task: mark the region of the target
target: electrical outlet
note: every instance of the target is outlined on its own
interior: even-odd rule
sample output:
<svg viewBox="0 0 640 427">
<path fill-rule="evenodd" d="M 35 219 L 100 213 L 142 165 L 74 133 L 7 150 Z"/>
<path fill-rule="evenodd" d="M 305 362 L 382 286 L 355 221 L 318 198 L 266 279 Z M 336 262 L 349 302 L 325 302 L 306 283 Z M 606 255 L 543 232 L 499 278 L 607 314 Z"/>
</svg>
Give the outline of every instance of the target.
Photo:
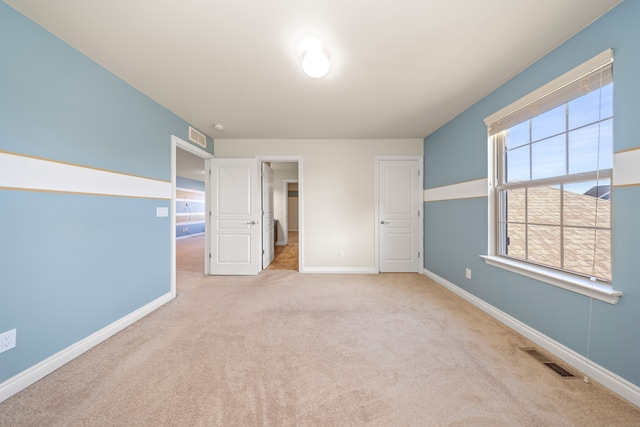
<svg viewBox="0 0 640 427">
<path fill-rule="evenodd" d="M 471 269 L 467 268 L 466 267 L 465 274 L 467 279 L 471 279 Z"/>
<path fill-rule="evenodd" d="M 16 328 L 11 330 L 0 334 L 0 353 L 11 349 L 16 346 Z"/>
<path fill-rule="evenodd" d="M 339 253 L 339 258 L 344 258 L 344 250 L 340 250 Z"/>
</svg>

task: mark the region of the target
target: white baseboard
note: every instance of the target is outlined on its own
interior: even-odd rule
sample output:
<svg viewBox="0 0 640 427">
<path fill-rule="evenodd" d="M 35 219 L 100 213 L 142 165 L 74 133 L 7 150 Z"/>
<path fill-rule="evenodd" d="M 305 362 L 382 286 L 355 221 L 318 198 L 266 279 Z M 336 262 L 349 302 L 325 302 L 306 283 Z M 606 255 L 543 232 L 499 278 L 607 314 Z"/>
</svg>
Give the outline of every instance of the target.
<svg viewBox="0 0 640 427">
<path fill-rule="evenodd" d="M 640 407 L 640 387 L 628 381 L 569 348 L 545 335 L 506 313 L 432 272 L 424 268 L 424 275 L 431 279 L 472 304 L 541 347 L 558 358 L 599 383 L 633 404 Z"/>
<path fill-rule="evenodd" d="M 284 241 L 276 241 L 275 244 L 277 246 L 283 246 L 285 245 Z"/>
<path fill-rule="evenodd" d="M 305 267 L 300 269 L 299 273 L 324 274 L 379 274 L 374 268 L 359 268 L 337 267 Z"/>
<path fill-rule="evenodd" d="M 18 374 L 0 384 L 0 403 L 24 389 L 69 362 L 140 319 L 170 301 L 173 297 L 171 293 L 167 293 L 153 301 L 87 337 L 77 342 Z"/>
</svg>

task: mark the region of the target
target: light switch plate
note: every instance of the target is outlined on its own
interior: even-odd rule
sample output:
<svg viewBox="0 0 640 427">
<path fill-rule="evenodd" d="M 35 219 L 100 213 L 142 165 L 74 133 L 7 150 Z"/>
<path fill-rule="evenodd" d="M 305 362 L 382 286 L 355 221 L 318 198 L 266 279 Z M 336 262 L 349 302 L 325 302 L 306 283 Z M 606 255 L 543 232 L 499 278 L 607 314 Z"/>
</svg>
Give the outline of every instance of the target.
<svg viewBox="0 0 640 427">
<path fill-rule="evenodd" d="M 159 217 L 168 217 L 168 207 L 157 207 L 156 210 L 156 216 Z"/>
</svg>

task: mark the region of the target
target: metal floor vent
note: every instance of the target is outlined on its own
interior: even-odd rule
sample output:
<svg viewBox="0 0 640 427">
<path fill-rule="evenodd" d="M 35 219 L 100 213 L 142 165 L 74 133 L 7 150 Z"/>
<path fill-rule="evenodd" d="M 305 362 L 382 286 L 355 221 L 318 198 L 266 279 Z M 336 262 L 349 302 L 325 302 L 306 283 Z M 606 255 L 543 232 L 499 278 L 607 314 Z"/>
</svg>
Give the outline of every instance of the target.
<svg viewBox="0 0 640 427">
<path fill-rule="evenodd" d="M 533 348 L 521 348 L 519 349 L 528 354 L 536 360 L 540 362 L 549 368 L 561 377 L 569 379 L 570 378 L 576 378 L 576 376 L 555 362 L 553 362 Z"/>
<path fill-rule="evenodd" d="M 574 375 L 559 365 L 553 362 L 545 362 L 544 365 L 545 365 L 562 377 L 566 378 L 575 377 Z"/>
</svg>

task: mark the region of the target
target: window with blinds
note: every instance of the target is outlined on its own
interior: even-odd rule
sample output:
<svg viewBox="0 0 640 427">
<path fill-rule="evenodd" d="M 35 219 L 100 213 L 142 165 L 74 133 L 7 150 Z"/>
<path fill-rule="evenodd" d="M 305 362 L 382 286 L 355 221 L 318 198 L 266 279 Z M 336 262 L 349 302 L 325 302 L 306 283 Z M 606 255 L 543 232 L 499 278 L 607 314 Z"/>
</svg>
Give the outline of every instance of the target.
<svg viewBox="0 0 640 427">
<path fill-rule="evenodd" d="M 612 50 L 608 50 L 533 93 L 486 119 L 493 156 L 493 176 L 491 181 L 492 227 L 494 233 L 493 254 L 551 269 L 559 270 L 607 284 L 611 284 L 611 185 L 613 162 L 613 61 Z"/>
</svg>

